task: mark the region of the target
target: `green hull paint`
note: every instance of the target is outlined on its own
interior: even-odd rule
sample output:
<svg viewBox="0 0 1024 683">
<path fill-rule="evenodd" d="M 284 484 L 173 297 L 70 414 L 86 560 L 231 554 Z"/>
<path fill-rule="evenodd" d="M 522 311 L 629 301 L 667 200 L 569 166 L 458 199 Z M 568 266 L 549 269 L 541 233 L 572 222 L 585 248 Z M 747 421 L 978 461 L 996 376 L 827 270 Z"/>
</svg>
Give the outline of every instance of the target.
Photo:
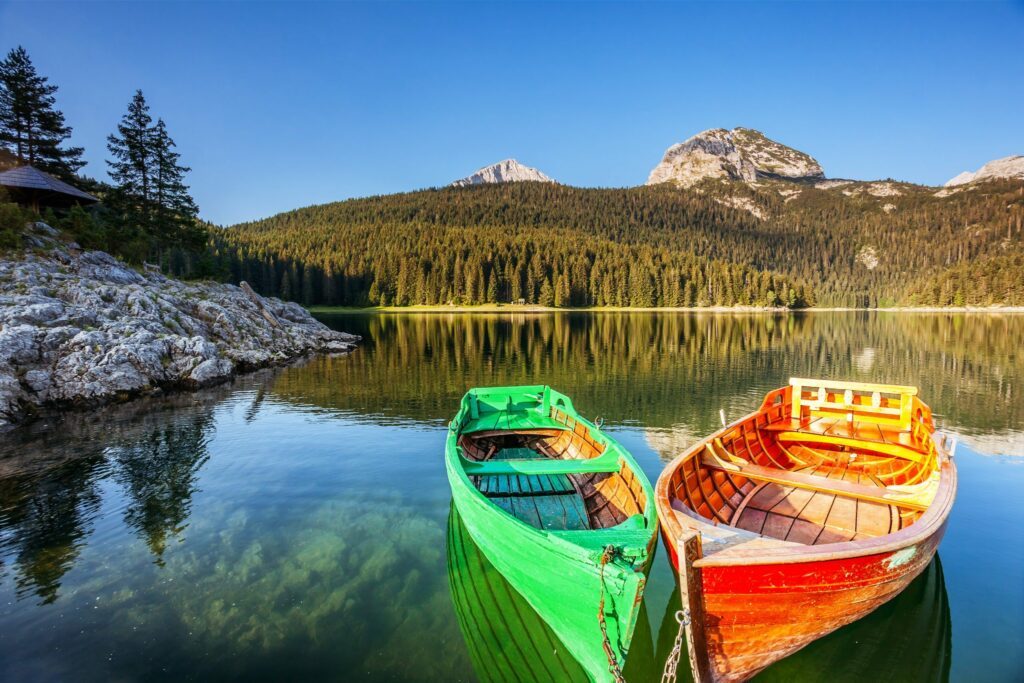
<svg viewBox="0 0 1024 683">
<path fill-rule="evenodd" d="M 612 681 L 597 616 L 603 586 L 607 630 L 619 667 L 623 666 L 635 627 L 658 529 L 651 486 L 630 454 L 620 445 L 576 413 L 569 398 L 543 386 L 471 389 L 463 399 L 458 413 L 451 423 L 446 444 L 446 468 L 454 501 L 463 522 L 484 555 L 552 629 L 594 681 Z M 467 431 L 566 427 L 548 417 L 552 404 L 589 429 L 595 440 L 606 445 L 605 452 L 595 460 L 625 462 L 640 480 L 646 495 L 644 515 L 635 515 L 616 527 L 592 530 L 542 530 L 520 521 L 480 493 L 466 475 L 467 461 L 461 455 L 457 442 L 460 433 Z M 605 566 L 603 583 L 599 561 L 607 545 L 615 546 L 617 556 Z"/>
</svg>

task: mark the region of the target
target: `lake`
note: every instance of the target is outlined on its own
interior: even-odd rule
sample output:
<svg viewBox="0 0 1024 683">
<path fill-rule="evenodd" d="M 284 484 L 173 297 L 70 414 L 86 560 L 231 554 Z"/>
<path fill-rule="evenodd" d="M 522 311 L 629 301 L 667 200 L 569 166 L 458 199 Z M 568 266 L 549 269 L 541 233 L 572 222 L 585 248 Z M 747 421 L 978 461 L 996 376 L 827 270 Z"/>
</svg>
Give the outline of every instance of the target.
<svg viewBox="0 0 1024 683">
<path fill-rule="evenodd" d="M 489 315 L 325 315 L 329 325 L 365 336 L 356 353 L 243 376 L 230 385 L 45 418 L 0 437 L 0 681 L 262 679 L 267 680 L 465 681 L 490 678 L 483 664 L 496 661 L 493 678 L 530 680 L 542 674 L 515 661 L 523 645 L 497 636 L 502 608 L 523 608 L 471 542 L 452 510 L 443 461 L 445 426 L 469 386 L 547 383 L 570 396 L 583 415 L 605 418 L 607 430 L 633 453 L 652 481 L 676 452 L 719 426 L 719 408 L 732 420 L 754 409 L 767 391 L 798 375 L 917 385 L 942 429 L 958 435 L 959 494 L 937 559 L 903 594 L 877 611 L 767 669 L 757 681 L 1024 680 L 1024 411 L 1024 315 L 817 312 L 792 314 L 596 313 Z M 658 680 L 677 628 L 672 618 L 678 597 L 663 547 L 659 548 L 626 671 L 628 681 Z M 551 641 L 543 623 L 527 623 L 541 660 L 566 679 L 579 673 Z M 485 581 L 491 593 L 466 592 L 467 581 Z"/>
</svg>

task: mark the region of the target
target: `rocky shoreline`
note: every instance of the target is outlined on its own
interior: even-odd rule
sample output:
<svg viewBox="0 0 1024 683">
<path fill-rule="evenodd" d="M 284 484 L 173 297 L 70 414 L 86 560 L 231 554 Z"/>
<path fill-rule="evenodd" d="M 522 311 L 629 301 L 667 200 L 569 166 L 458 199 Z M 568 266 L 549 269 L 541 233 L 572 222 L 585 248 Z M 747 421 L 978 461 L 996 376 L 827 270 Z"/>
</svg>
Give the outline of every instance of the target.
<svg viewBox="0 0 1024 683">
<path fill-rule="evenodd" d="M 0 427 L 22 421 L 43 409 L 96 405 L 169 389 L 192 389 L 220 383 L 240 373 L 287 362 L 314 353 L 347 353 L 354 349 L 360 337 L 329 329 L 297 304 L 261 297 L 248 288 L 206 281 L 179 281 L 155 272 L 140 273 L 102 251 L 83 251 L 59 240 L 56 230 L 37 222 L 25 239 L 34 248 L 0 258 Z"/>
</svg>

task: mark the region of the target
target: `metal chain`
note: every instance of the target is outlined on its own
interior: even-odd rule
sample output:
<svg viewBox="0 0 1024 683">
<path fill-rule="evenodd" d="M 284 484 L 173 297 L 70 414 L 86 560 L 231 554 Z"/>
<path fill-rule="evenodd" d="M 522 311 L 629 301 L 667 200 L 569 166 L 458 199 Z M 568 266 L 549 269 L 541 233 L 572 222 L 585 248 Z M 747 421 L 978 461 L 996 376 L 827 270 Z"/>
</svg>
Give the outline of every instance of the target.
<svg viewBox="0 0 1024 683">
<path fill-rule="evenodd" d="M 602 554 L 599 567 L 600 571 L 600 596 L 598 613 L 597 617 L 603 639 L 603 647 L 609 666 L 609 671 L 613 676 L 616 683 L 626 683 L 608 635 L 604 614 L 605 597 L 604 576 L 605 565 L 614 558 L 617 549 L 612 545 L 607 545 Z"/>
<path fill-rule="evenodd" d="M 668 656 L 662 678 L 662 683 L 675 683 L 677 676 L 677 667 L 681 655 L 685 629 L 690 623 L 690 610 L 688 608 L 675 612 L 675 618 L 679 625 L 679 629 L 676 636 L 673 647 Z"/>
</svg>

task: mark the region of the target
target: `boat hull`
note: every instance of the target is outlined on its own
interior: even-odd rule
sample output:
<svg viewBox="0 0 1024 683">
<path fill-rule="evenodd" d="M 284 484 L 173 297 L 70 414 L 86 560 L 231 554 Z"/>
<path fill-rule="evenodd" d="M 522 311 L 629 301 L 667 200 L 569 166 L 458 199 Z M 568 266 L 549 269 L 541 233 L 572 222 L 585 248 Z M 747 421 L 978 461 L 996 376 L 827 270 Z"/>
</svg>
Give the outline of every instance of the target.
<svg viewBox="0 0 1024 683">
<path fill-rule="evenodd" d="M 650 564 L 650 558 L 640 572 L 613 562 L 605 565 L 603 575 L 600 565 L 601 551 L 599 547 L 587 549 L 553 534 L 538 534 L 475 494 L 456 480 L 452 482 L 453 499 L 464 524 L 482 553 L 545 621 L 595 681 L 613 680 L 602 644 L 603 638 L 597 617 L 602 590 L 605 598 L 606 625 L 611 643 L 617 651 L 627 652 L 631 642 Z"/>
<path fill-rule="evenodd" d="M 928 538 L 895 550 L 850 557 L 793 563 L 698 567 L 699 591 L 690 591 L 701 596 L 704 645 L 708 665 L 703 679 L 715 681 L 745 681 L 768 666 L 820 638 L 868 614 L 903 591 L 932 562 L 945 529 L 945 524 Z M 674 539 L 665 536 L 665 542 L 681 585 L 681 595 L 687 595 L 686 567 L 679 564 L 680 553 Z M 690 664 L 696 669 L 705 665 L 701 660 Z"/>
</svg>

